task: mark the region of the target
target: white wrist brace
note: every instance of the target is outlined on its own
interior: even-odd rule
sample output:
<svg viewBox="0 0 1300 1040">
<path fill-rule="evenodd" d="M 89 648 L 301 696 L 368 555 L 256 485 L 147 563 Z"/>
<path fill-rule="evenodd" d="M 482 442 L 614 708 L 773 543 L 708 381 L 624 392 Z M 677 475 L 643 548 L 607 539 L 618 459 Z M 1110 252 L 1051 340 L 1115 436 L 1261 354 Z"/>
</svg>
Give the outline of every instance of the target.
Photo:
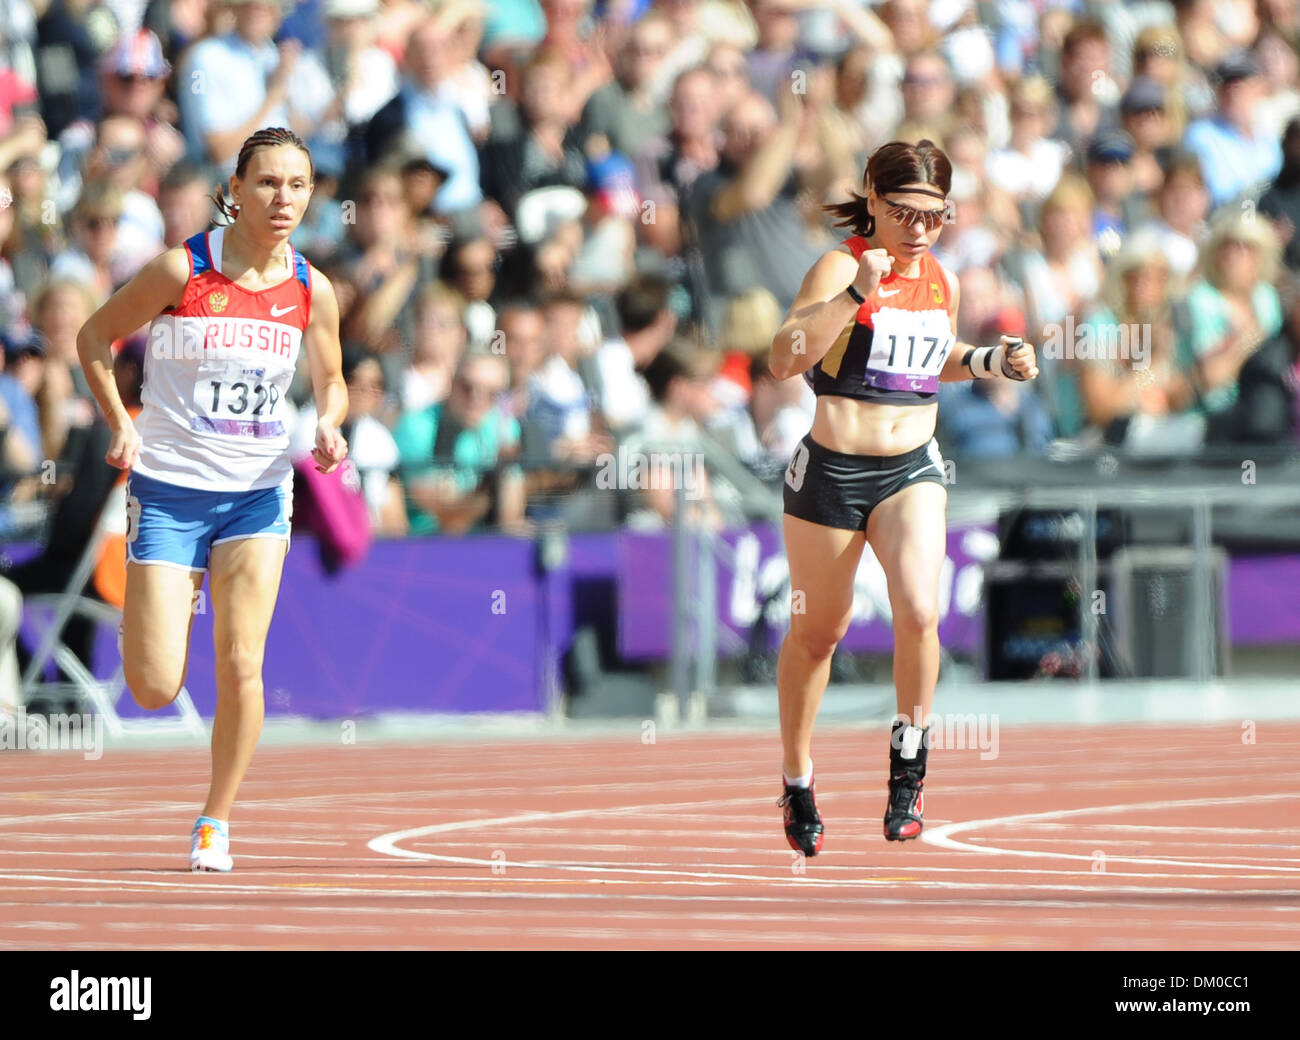
<svg viewBox="0 0 1300 1040">
<path fill-rule="evenodd" d="M 1007 378 L 1015 381 L 1024 381 L 1024 377 L 1020 376 L 1010 365 L 1007 359 L 1007 349 L 1005 343 L 994 347 L 974 348 L 968 351 L 963 361 L 975 379 Z M 1019 346 L 1018 342 L 1013 345 L 1013 349 Z"/>
</svg>

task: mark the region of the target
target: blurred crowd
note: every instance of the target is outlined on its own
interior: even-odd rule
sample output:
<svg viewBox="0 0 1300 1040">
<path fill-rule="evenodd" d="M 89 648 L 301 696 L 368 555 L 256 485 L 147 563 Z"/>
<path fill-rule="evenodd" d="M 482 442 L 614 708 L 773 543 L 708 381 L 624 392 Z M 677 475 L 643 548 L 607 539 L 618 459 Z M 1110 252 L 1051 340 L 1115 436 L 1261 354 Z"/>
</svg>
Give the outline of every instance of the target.
<svg viewBox="0 0 1300 1040">
<path fill-rule="evenodd" d="M 820 206 L 859 189 L 867 155 L 886 141 L 933 139 L 953 160 L 950 220 L 934 252 L 962 283 L 959 338 L 981 346 L 1018 333 L 1039 345 L 1042 378 L 1030 387 L 998 380 L 943 386 L 939 437 L 949 457 L 990 459 L 1046 454 L 1055 445 L 1192 456 L 1235 444 L 1295 444 L 1300 317 L 1300 17 L 1295 0 L 440 0 L 8 0 L 0 9 L 1 526 L 13 529 L 29 504 L 57 502 L 93 458 L 97 414 L 75 352 L 76 332 L 94 308 L 159 251 L 207 228 L 241 142 L 261 126 L 291 126 L 312 146 L 316 192 L 293 244 L 332 280 L 338 294 L 351 409 L 345 430 L 376 531 L 384 536 L 563 523 L 661 525 L 672 520 L 680 474 L 627 472 L 647 454 L 723 452 L 772 485 L 810 424 L 814 400 L 803 380 L 774 381 L 765 361 L 770 341 L 808 266 L 839 239 Z M 718 525 L 741 518 L 737 482 L 717 477 L 690 502 Z M 306 373 L 297 388 L 301 452 L 310 448 L 313 421 Z"/>
</svg>

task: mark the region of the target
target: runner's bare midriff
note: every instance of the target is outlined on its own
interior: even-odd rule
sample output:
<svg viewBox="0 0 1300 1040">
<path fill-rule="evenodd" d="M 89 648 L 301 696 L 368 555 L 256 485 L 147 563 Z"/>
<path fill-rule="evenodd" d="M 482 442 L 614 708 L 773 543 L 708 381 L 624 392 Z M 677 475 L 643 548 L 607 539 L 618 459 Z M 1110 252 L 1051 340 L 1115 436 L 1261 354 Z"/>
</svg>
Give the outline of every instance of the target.
<svg viewBox="0 0 1300 1040">
<path fill-rule="evenodd" d="M 813 440 L 824 448 L 846 454 L 886 456 L 902 454 L 928 443 L 935 431 L 938 404 L 918 405 L 889 405 L 830 395 L 818 397 L 811 434 Z"/>
</svg>

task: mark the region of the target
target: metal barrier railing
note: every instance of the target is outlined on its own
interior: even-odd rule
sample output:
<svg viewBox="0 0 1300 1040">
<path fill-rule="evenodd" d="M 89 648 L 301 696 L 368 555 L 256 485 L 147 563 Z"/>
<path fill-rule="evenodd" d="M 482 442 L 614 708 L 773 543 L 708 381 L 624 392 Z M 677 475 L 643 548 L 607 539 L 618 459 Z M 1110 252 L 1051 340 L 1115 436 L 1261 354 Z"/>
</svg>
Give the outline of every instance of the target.
<svg viewBox="0 0 1300 1040">
<path fill-rule="evenodd" d="M 1296 511 L 1294 521 L 1300 521 L 1300 485 L 1295 455 L 1274 453 L 1247 486 L 1237 469 L 1217 472 L 1190 463 L 1168 479 L 1151 482 L 1150 461 L 1126 474 L 1112 473 L 1105 484 L 950 488 L 947 521 L 953 523 L 996 523 L 1002 514 L 1017 509 L 1066 509 L 1080 512 L 1086 536 L 1079 539 L 1074 565 L 1079 587 L 1089 593 L 1099 587 L 1098 510 L 1117 507 L 1130 512 L 1145 510 L 1187 510 L 1192 558 L 1189 613 L 1193 630 L 1186 676 L 1203 683 L 1218 674 L 1219 614 L 1215 605 L 1215 510 L 1225 508 Z M 709 526 L 689 521 L 685 488 L 677 487 L 677 515 L 673 525 L 673 590 L 674 618 L 671 671 L 673 689 L 682 708 L 698 713 L 717 692 L 719 644 L 733 633 L 720 623 L 717 605 L 718 568 L 735 569 L 735 553 Z M 718 445 L 705 444 L 706 463 L 730 478 L 739 466 L 739 480 L 745 483 L 745 500 L 753 517 L 779 520 L 782 510 L 780 492 L 764 485 Z M 1081 610 L 1082 682 L 1098 682 L 1099 615 L 1085 608 Z M 1074 468 L 1076 478 L 1095 473 L 1091 461 L 1085 466 L 1051 464 L 1058 482 Z M 1011 460 L 1009 471 L 1020 470 L 1020 460 Z M 1300 543 L 1300 522 L 1294 523 L 1294 534 Z M 889 616 L 887 603 L 880 615 Z"/>
</svg>

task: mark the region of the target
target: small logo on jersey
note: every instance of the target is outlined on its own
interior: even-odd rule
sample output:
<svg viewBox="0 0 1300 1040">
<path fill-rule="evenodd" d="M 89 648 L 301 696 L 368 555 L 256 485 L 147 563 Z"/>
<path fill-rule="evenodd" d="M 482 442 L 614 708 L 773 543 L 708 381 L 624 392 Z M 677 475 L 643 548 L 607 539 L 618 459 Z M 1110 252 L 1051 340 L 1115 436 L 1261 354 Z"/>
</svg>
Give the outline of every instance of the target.
<svg viewBox="0 0 1300 1040">
<path fill-rule="evenodd" d="M 937 283 L 930 283 L 930 287 L 932 292 L 932 298 L 935 303 L 943 303 L 943 296 Z"/>
<path fill-rule="evenodd" d="M 226 309 L 229 301 L 228 296 L 224 293 L 219 291 L 215 291 L 209 294 L 208 301 L 209 306 L 213 313 L 220 313 Z"/>
<path fill-rule="evenodd" d="M 278 317 L 288 313 L 296 309 L 298 305 L 293 305 L 285 308 L 281 308 L 276 305 L 273 305 L 270 310 L 271 317 Z"/>
<path fill-rule="evenodd" d="M 883 289 L 878 289 L 877 292 L 879 296 L 886 297 L 898 294 L 902 289 L 885 290 Z"/>
</svg>

